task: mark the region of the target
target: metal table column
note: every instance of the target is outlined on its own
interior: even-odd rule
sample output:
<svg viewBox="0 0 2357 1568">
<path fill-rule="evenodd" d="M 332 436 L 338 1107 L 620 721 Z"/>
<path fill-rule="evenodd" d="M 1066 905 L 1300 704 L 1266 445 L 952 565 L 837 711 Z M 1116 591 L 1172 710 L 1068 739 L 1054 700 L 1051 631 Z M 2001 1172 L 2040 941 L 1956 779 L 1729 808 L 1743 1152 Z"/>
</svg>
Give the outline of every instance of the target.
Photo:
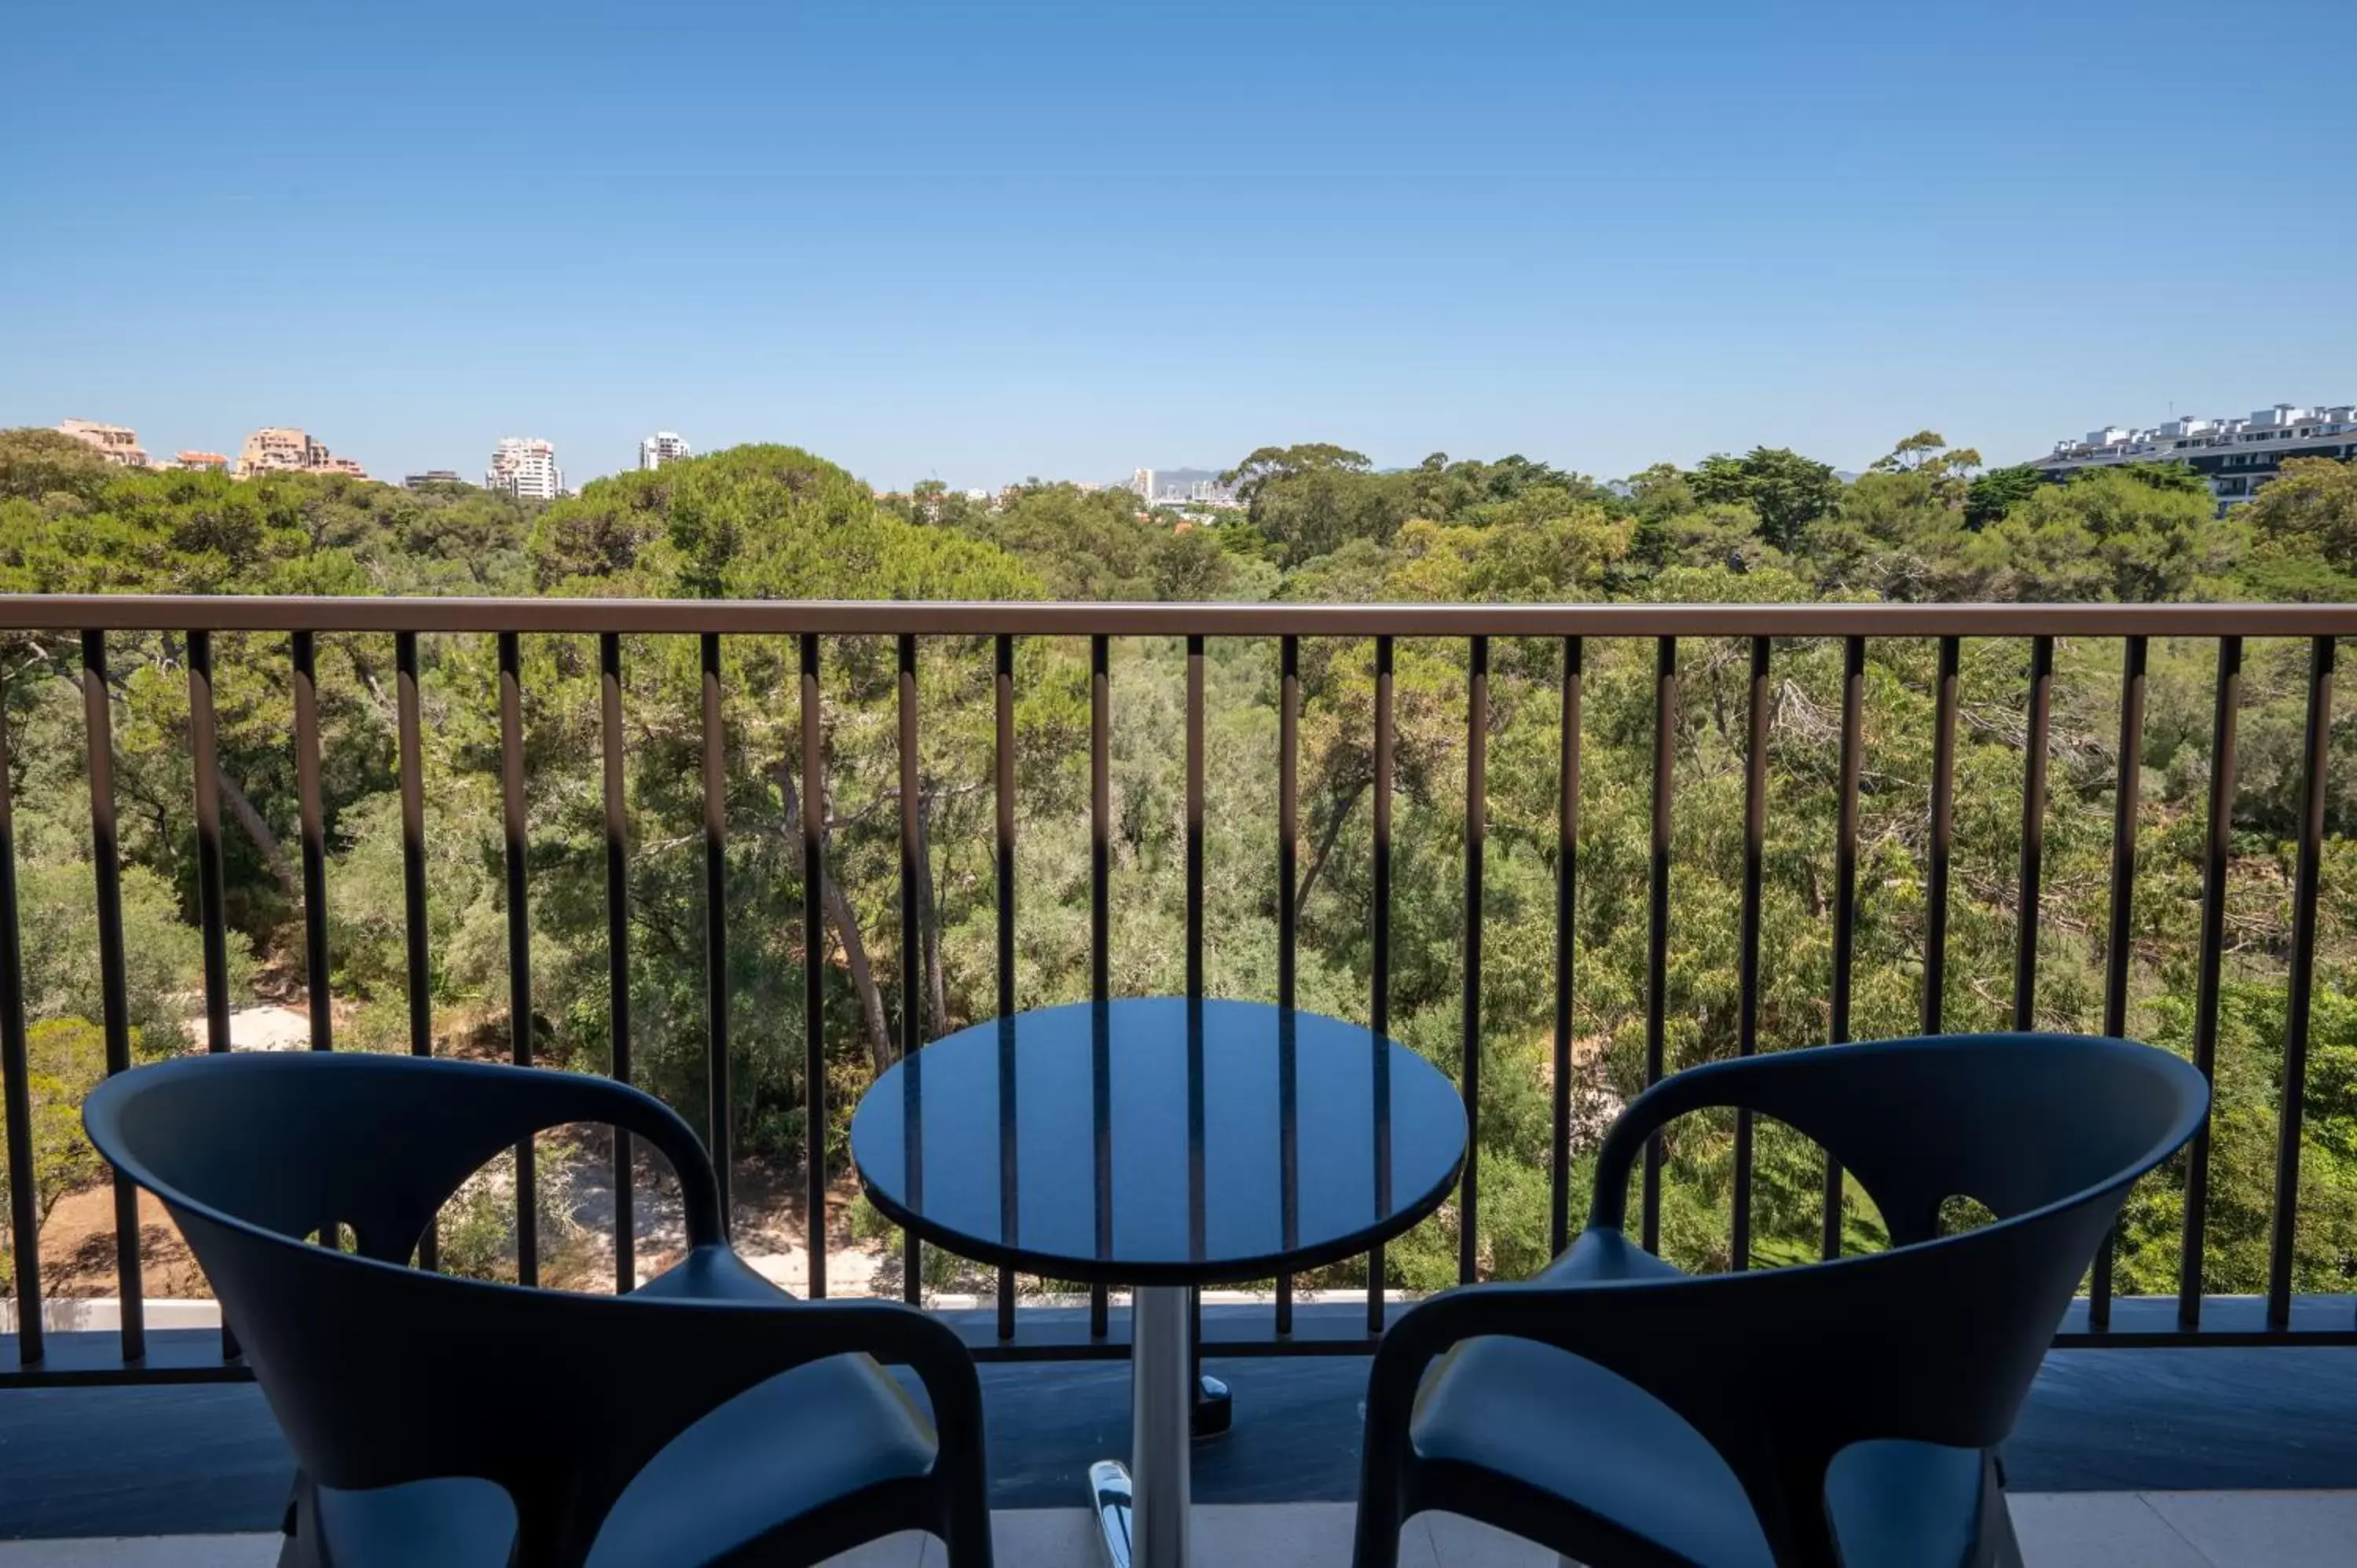
<svg viewBox="0 0 2357 1568">
<path fill-rule="evenodd" d="M 1091 1466 L 1092 1497 L 1112 1568 L 1189 1568 L 1191 1418 L 1196 1393 L 1189 1342 L 1189 1292 L 1185 1286 L 1139 1288 L 1133 1292 L 1133 1438 L 1130 1467 L 1107 1459 Z"/>
</svg>

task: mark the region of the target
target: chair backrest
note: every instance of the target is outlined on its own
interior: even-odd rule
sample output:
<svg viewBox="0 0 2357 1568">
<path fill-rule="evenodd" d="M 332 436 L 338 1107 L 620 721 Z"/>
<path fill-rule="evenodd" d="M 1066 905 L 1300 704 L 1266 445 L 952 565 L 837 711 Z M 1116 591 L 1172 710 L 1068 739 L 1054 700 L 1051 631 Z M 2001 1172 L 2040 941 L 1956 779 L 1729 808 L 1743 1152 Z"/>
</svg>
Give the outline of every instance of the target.
<svg viewBox="0 0 2357 1568">
<path fill-rule="evenodd" d="M 1624 1340 L 1593 1357 L 1666 1400 L 1714 1441 L 1766 1512 L 1851 1444 L 1886 1437 L 1989 1448 L 2007 1435 L 2054 1331 L 2132 1184 L 2182 1146 L 2208 1113 L 2208 1083 L 2193 1067 L 2169 1053 L 2123 1039 L 2004 1033 L 1860 1043 L 1710 1064 L 1667 1079 L 1630 1105 L 1600 1151 L 1593 1223 L 1618 1230 L 1630 1172 L 1649 1133 L 1674 1116 L 1706 1106 L 1736 1104 L 1782 1121 L 1825 1147 L 1872 1195 L 1894 1238 L 1889 1251 L 1796 1267 L 1663 1282 L 1626 1299 Z M 1957 1196 L 1979 1199 L 1997 1219 L 1960 1235 L 1937 1234 L 1942 1202 Z M 1772 1535 L 1816 1528 L 1811 1520 L 1769 1520 Z"/>
<path fill-rule="evenodd" d="M 625 1128 L 653 1144 L 679 1176 L 691 1236 L 717 1232 L 717 1195 L 701 1144 L 683 1121 L 653 1097 L 603 1079 L 498 1065 L 361 1053 L 258 1052 L 185 1058 L 111 1079 L 90 1097 L 84 1114 L 95 1144 L 124 1173 L 160 1196 L 204 1205 L 239 1221 L 299 1239 L 334 1222 L 351 1226 L 364 1256 L 406 1262 L 429 1221 L 469 1175 L 532 1133 L 578 1121 Z"/>
<path fill-rule="evenodd" d="M 735 1323 L 712 1323 L 713 1304 L 576 1294 L 447 1277 L 404 1266 L 419 1232 L 465 1176 L 526 1132 L 583 1120 L 620 1125 L 664 1146 L 682 1179 L 694 1231 L 717 1236 L 712 1174 L 690 1130 L 657 1101 L 608 1081 L 546 1071 L 401 1058 L 291 1053 L 184 1058 L 114 1076 L 90 1096 L 84 1118 L 95 1146 L 122 1171 L 164 1201 L 199 1262 L 305 1472 L 328 1487 L 366 1488 L 439 1477 L 479 1476 L 510 1492 L 536 1561 L 576 1557 L 587 1539 L 550 1539 L 594 1525 L 630 1476 L 676 1433 L 748 1382 Z M 364 1256 L 307 1242 L 305 1236 L 339 1222 L 353 1227 Z"/>
</svg>

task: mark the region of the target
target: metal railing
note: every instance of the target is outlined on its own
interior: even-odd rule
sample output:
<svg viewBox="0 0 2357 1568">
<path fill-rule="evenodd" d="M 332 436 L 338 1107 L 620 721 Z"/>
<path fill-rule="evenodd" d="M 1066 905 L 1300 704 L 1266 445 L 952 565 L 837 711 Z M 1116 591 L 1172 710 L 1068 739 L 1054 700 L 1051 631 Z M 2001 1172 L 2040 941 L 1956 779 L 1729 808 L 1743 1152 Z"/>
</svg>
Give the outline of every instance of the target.
<svg viewBox="0 0 2357 1568">
<path fill-rule="evenodd" d="M 1748 639 L 1749 674 L 1738 950 L 1738 1052 L 1757 1050 L 1770 675 L 1775 639 L 1843 642 L 1830 1040 L 1850 1038 L 1867 639 L 1930 639 L 1937 657 L 1921 1027 L 1942 1028 L 1955 796 L 1960 649 L 1964 638 L 2027 640 L 2030 654 L 2011 1016 L 2029 1027 L 2036 996 L 2048 748 L 2057 638 L 2116 638 L 2124 648 L 2103 1012 L 2107 1033 L 2126 1029 L 2147 643 L 2152 637 L 2214 639 L 2217 654 L 2192 1053 L 2205 1075 L 2214 1069 L 2244 639 L 2300 638 L 2310 645 L 2267 1292 L 2263 1299 L 2205 1297 L 2201 1287 L 2211 1154 L 2206 1128 L 2189 1148 L 2177 1298 L 2115 1304 L 2108 1244 L 2059 1345 L 2357 1343 L 2345 1297 L 2296 1314 L 2291 1281 L 2336 638 L 2357 635 L 2357 606 L 1430 605 L 1381 606 L 169 597 L 0 597 L 0 630 L 80 636 L 107 1070 L 130 1067 L 107 661 L 110 632 L 174 633 L 186 639 L 208 1048 L 229 1049 L 229 991 L 210 638 L 221 631 L 289 634 L 312 1046 L 332 1047 L 315 637 L 390 633 L 394 641 L 410 1049 L 430 1055 L 418 637 L 478 633 L 497 638 L 511 1041 L 516 1061 L 529 1063 L 532 1001 L 520 636 L 550 632 L 597 638 L 613 1074 L 632 1078 L 621 638 L 694 635 L 699 640 L 709 1140 L 726 1199 L 730 1161 L 723 638 L 792 637 L 799 650 L 801 848 L 805 888 L 819 887 L 824 865 L 822 637 L 858 635 L 897 641 L 901 951 L 919 951 L 918 648 L 920 638 L 992 639 L 997 1007 L 1015 1010 L 1016 639 L 1086 637 L 1090 645 L 1091 993 L 1109 994 L 1109 639 L 1178 638 L 1185 644 L 1185 939 L 1188 994 L 1203 993 L 1205 639 L 1274 639 L 1279 677 L 1277 1002 L 1295 1003 L 1301 639 L 1372 639 L 1373 750 L 1369 1021 L 1390 1029 L 1395 639 L 1460 639 L 1468 647 L 1461 1087 L 1474 1123 L 1458 1193 L 1459 1277 L 1473 1278 L 1480 1193 L 1481 944 L 1491 639 L 1559 639 L 1561 651 L 1549 1226 L 1555 1251 L 1570 1240 L 1574 966 L 1586 641 L 1650 639 L 1655 651 L 1644 1050 L 1648 1083 L 1665 1071 L 1674 756 L 1681 639 Z M 156 1352 L 145 1332 L 134 1191 L 117 1176 L 114 1189 L 121 1325 L 113 1352 L 53 1356 L 43 1336 L 6 731 L 0 709 L 0 1074 L 5 1074 L 19 1330 L 0 1383 L 241 1377 L 234 1341 Z M 1268 1329 L 1207 1340 L 1220 1354 L 1365 1350 L 1387 1317 L 1381 1248 L 1370 1254 L 1363 1316 L 1297 1315 L 1292 1281 L 1280 1278 Z M 995 1323 L 969 1330 L 979 1353 L 1011 1358 L 1123 1353 L 1101 1286 L 1085 1316 L 1033 1330 L 1018 1324 L 1012 1279 L 1001 1271 Z M 805 1127 L 825 1124 L 822 965 L 805 961 Z M 812 1295 L 827 1293 L 825 1140 L 813 1133 L 804 1176 Z M 1749 1263 L 1753 1127 L 1737 1118 L 1731 1260 Z M 636 1279 L 630 1151 L 619 1138 L 615 1155 L 617 1289 Z M 535 1282 L 539 1259 L 529 1147 L 516 1163 L 518 1277 Z M 1641 1240 L 1659 1241 L 1663 1156 L 1657 1138 L 1642 1165 Z M 1822 1244 L 1828 1257 L 1841 1246 L 1842 1173 L 1827 1169 Z M 920 1019 L 920 964 L 902 962 L 902 1036 Z M 804 898 L 806 954 L 823 950 L 825 909 Z M 919 1243 L 906 1240 L 903 1293 L 920 1299 Z"/>
</svg>

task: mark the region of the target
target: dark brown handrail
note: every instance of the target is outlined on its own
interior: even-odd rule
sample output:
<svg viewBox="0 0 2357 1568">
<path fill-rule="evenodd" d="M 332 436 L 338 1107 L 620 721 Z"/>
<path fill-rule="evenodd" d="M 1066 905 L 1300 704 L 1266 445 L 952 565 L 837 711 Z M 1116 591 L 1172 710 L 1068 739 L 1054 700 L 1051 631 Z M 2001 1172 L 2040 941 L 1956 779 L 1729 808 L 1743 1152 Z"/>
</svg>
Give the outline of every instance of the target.
<svg viewBox="0 0 2357 1568">
<path fill-rule="evenodd" d="M 878 635 L 1567 637 L 1970 637 L 2101 636 L 2281 637 L 2357 636 L 2357 604 L 1992 605 L 1988 604 L 1649 604 L 1352 605 L 894 601 L 193 596 L 0 596 L 0 629 L 76 631 L 150 630 L 350 631 Z"/>
</svg>

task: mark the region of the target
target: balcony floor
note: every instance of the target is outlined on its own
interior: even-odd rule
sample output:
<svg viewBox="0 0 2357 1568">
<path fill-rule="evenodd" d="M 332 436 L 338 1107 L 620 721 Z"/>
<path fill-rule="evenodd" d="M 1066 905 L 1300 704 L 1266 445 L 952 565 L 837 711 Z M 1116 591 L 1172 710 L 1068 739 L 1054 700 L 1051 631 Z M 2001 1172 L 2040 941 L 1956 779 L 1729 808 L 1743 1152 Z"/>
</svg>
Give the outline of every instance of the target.
<svg viewBox="0 0 2357 1568">
<path fill-rule="evenodd" d="M 2357 1491 L 2036 1492 L 2011 1500 L 2028 1568 L 2344 1568 L 2357 1549 Z M 1195 1560 L 1226 1568 L 1340 1568 L 1349 1562 L 1353 1510 L 1344 1503 L 1200 1506 L 1195 1515 Z M 0 1542 L 0 1568 L 273 1568 L 280 1542 L 274 1533 Z M 1555 1568 L 1552 1553 L 1452 1515 L 1430 1515 L 1412 1522 L 1404 1541 L 1402 1568 Z M 1002 1510 L 994 1520 L 998 1562 L 1023 1568 L 1101 1568 L 1089 1514 L 1080 1509 Z M 832 1560 L 826 1568 L 944 1568 L 942 1548 L 927 1537 L 908 1533 Z"/>
<path fill-rule="evenodd" d="M 2031 1567 L 2188 1568 L 2357 1562 L 2357 1348 L 2059 1350 L 2050 1356 L 2005 1454 Z M 292 1473 L 291 1457 L 257 1390 L 250 1385 L 0 1390 L 0 1568 L 137 1568 L 269 1563 Z M 1196 1450 L 1200 1561 L 1227 1564 L 1345 1563 L 1367 1361 L 1356 1356 L 1210 1359 L 1236 1392 L 1235 1431 Z M 1127 1446 L 1127 1369 L 1120 1362 L 993 1364 L 983 1367 L 993 1485 L 1011 1564 L 1095 1566 L 1081 1498 L 1087 1463 Z M 1492 1541 L 1490 1556 L 1462 1522 L 1438 1519 L 1421 1536 L 1436 1555 L 1405 1557 L 1415 1566 L 1550 1562 Z M 905 1553 L 855 1557 L 863 1568 L 916 1568 L 925 1561 L 913 1536 Z"/>
</svg>

